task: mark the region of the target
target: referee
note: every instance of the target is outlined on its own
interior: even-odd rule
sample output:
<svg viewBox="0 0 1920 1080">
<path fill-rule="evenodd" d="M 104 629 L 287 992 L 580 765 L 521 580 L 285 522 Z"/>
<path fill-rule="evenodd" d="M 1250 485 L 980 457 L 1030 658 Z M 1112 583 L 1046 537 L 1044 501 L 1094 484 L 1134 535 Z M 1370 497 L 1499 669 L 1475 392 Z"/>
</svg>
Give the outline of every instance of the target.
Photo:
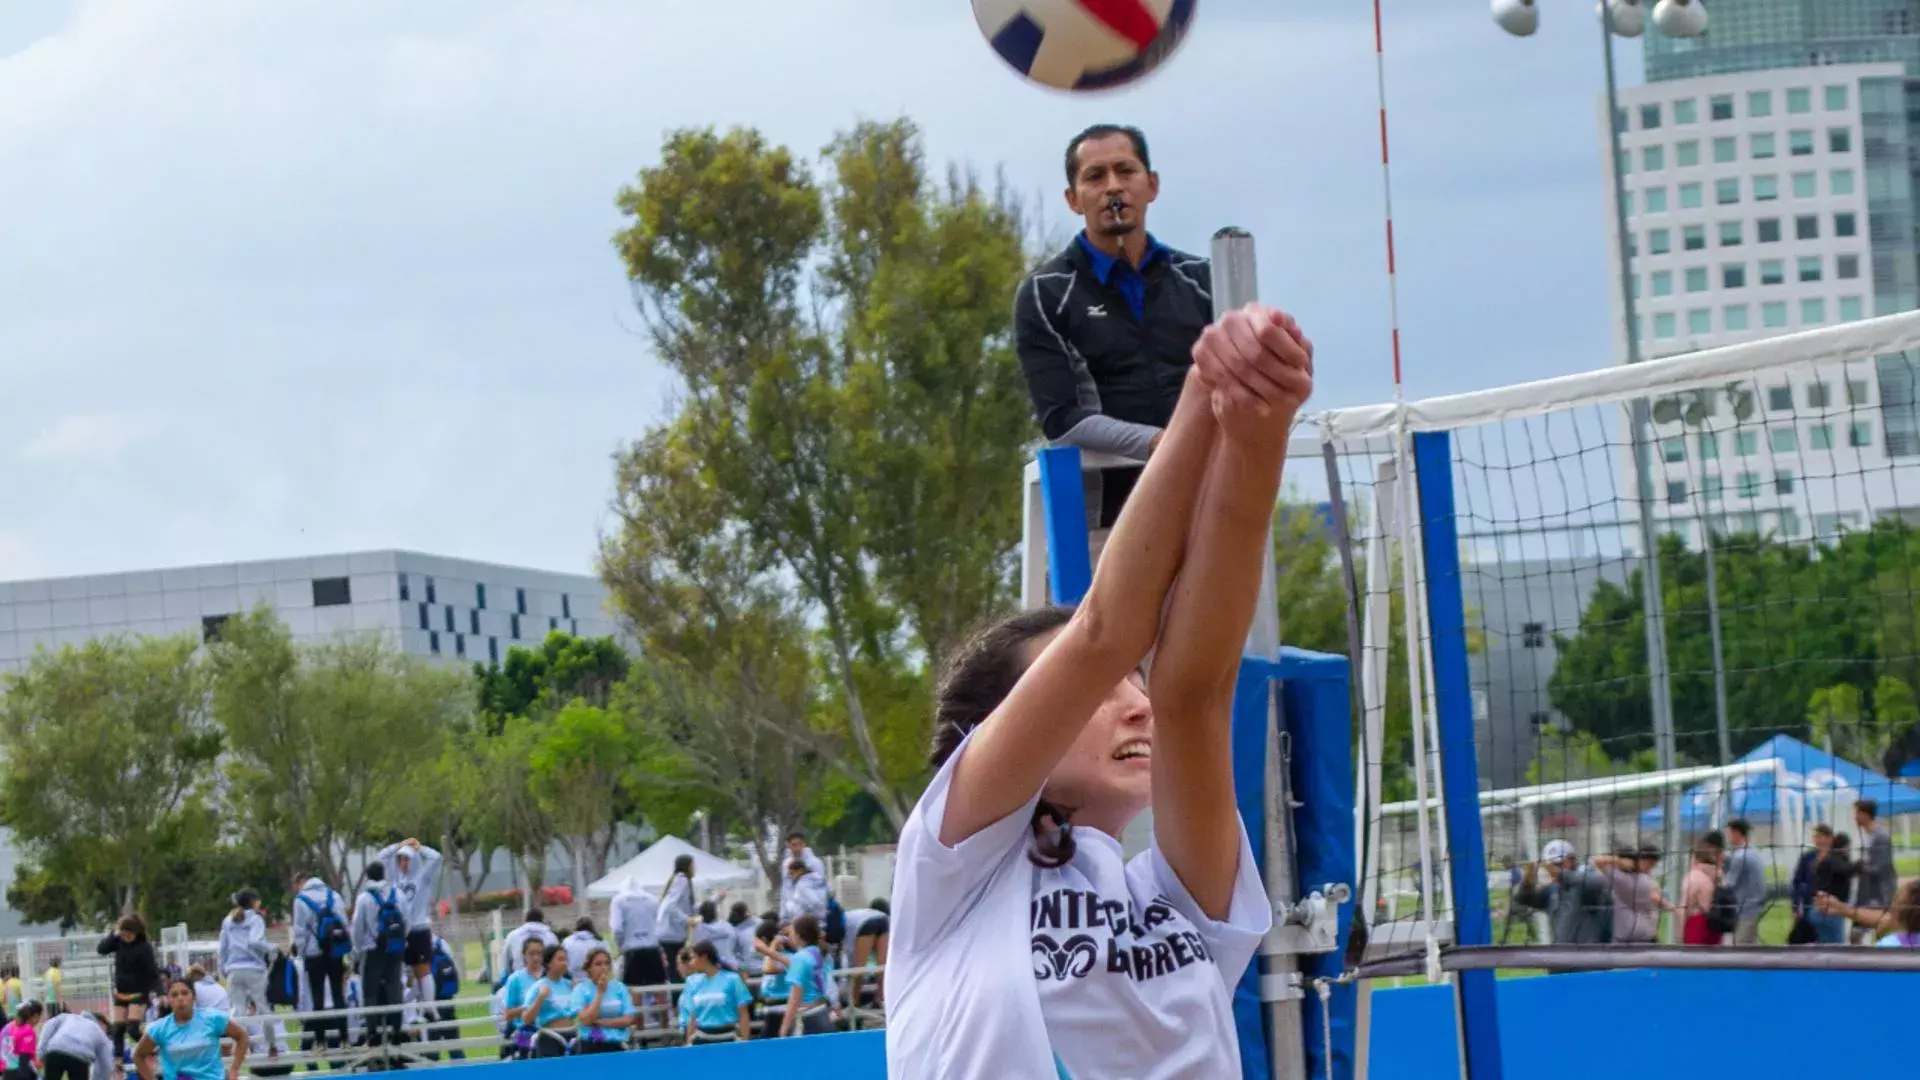
<svg viewBox="0 0 1920 1080">
<path fill-rule="evenodd" d="M 1146 211 L 1160 191 L 1144 133 L 1133 127 L 1104 124 L 1087 128 L 1070 141 L 1065 152 L 1066 202 L 1085 227 L 1066 248 L 1039 266 L 1018 287 L 1015 303 L 1016 348 L 1041 432 L 1052 445 L 1069 445 L 1143 462 L 1150 456 L 1173 412 L 1199 335 L 1212 320 L 1211 277 L 1208 260 L 1163 246 L 1146 230 Z M 1094 535 L 1095 557 L 1142 469 L 1135 467 L 1086 472 L 1089 529 Z"/>
</svg>

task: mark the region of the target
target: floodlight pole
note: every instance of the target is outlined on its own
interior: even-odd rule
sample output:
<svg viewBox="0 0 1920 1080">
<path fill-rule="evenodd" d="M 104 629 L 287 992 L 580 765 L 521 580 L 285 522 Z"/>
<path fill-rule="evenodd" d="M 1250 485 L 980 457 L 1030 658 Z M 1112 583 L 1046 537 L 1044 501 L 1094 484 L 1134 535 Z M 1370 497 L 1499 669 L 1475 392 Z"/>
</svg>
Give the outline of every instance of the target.
<svg viewBox="0 0 1920 1080">
<path fill-rule="evenodd" d="M 1673 769 L 1675 753 L 1670 680 L 1667 663 L 1662 593 L 1656 532 L 1652 515 L 1653 496 L 1649 450 L 1650 407 L 1646 398 L 1638 398 L 1629 405 L 1631 442 L 1641 551 L 1642 602 L 1647 652 L 1650 699 L 1657 765 L 1661 771 Z M 1612 48 L 1614 34 L 1611 8 L 1603 1 L 1599 6 L 1607 104 L 1606 124 L 1609 134 L 1609 189 L 1613 195 L 1620 288 L 1628 364 L 1641 362 L 1636 306 L 1632 280 L 1628 222 L 1621 188 L 1623 149 L 1615 67 Z M 1662 849 L 1671 856 L 1679 849 L 1679 790 L 1669 788 L 1664 797 Z M 1686 860 L 1670 856 L 1668 869 L 1684 866 Z M 1670 895 L 1679 895 L 1677 879 L 1671 882 Z"/>
</svg>

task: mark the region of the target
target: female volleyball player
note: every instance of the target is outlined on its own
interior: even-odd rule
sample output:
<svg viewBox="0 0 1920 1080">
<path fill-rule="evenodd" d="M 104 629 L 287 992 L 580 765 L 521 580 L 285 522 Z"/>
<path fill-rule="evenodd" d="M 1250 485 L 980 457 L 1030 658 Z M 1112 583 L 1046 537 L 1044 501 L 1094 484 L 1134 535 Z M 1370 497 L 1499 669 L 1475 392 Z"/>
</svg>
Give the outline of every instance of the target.
<svg viewBox="0 0 1920 1080">
<path fill-rule="evenodd" d="M 1312 348 L 1288 315 L 1250 306 L 1229 314 L 1203 333 L 1173 418 L 1108 541 L 1088 595 L 1077 610 L 1044 609 L 1020 614 L 982 633 L 949 660 L 937 697 L 933 759 L 940 769 L 902 831 L 892 901 L 893 947 L 887 979 L 889 1074 L 894 1080 L 1055 1076 L 1160 1078 L 1233 1076 L 1240 1071 L 1229 994 L 1271 923 L 1271 912 L 1234 807 L 1229 710 L 1242 648 L 1257 597 L 1289 427 L 1311 388 Z M 1117 837 L 1149 805 L 1155 811 L 1152 849 L 1125 863 Z M 1144 682 L 1138 668 L 1152 649 Z"/>
</svg>

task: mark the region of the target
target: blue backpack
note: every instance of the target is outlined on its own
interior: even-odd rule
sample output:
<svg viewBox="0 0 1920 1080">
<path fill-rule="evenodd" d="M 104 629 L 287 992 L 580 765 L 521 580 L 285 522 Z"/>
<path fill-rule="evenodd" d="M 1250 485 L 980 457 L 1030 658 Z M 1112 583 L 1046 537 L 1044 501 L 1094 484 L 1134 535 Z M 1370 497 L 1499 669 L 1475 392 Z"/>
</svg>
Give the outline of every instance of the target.
<svg viewBox="0 0 1920 1080">
<path fill-rule="evenodd" d="M 372 893 L 377 904 L 373 950 L 393 955 L 401 954 L 405 951 L 407 932 L 407 921 L 399 906 L 396 890 L 389 888 L 383 893 L 376 891 Z"/>
<path fill-rule="evenodd" d="M 297 894 L 297 898 L 317 917 L 313 930 L 316 945 L 321 955 L 338 960 L 346 958 L 352 951 L 351 932 L 338 914 L 335 894 L 328 890 L 326 905 L 317 903 L 305 893 Z"/>
<path fill-rule="evenodd" d="M 835 897 L 829 895 L 826 914 L 822 928 L 824 940 L 829 944 L 837 947 L 845 940 L 846 932 L 845 912 Z"/>
<path fill-rule="evenodd" d="M 433 953 L 430 968 L 434 984 L 436 998 L 441 1001 L 451 1001 L 459 995 L 459 975 L 457 967 L 451 956 L 444 948 L 436 948 Z"/>
</svg>

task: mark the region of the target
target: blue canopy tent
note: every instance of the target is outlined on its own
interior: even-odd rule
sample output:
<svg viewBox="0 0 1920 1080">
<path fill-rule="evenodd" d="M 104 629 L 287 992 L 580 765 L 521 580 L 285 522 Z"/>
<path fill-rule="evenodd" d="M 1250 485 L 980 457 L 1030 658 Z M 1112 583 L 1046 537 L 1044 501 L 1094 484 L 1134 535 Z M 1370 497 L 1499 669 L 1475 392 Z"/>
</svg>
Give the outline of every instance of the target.
<svg viewBox="0 0 1920 1080">
<path fill-rule="evenodd" d="M 1846 821 L 1853 800 L 1864 798 L 1874 799 L 1881 818 L 1920 811 L 1920 790 L 1850 762 L 1787 735 L 1776 735 L 1739 760 L 1745 764 L 1779 759 L 1785 770 L 1780 779 L 1789 794 L 1789 813 L 1797 803 L 1804 821 Z M 1710 828 L 1738 816 L 1757 823 L 1773 823 L 1778 813 L 1775 773 L 1758 772 L 1725 780 L 1711 780 L 1687 790 L 1681 797 L 1681 825 L 1686 832 Z M 1663 807 L 1653 807 L 1640 816 L 1641 827 L 1652 830 L 1663 826 Z"/>
</svg>

